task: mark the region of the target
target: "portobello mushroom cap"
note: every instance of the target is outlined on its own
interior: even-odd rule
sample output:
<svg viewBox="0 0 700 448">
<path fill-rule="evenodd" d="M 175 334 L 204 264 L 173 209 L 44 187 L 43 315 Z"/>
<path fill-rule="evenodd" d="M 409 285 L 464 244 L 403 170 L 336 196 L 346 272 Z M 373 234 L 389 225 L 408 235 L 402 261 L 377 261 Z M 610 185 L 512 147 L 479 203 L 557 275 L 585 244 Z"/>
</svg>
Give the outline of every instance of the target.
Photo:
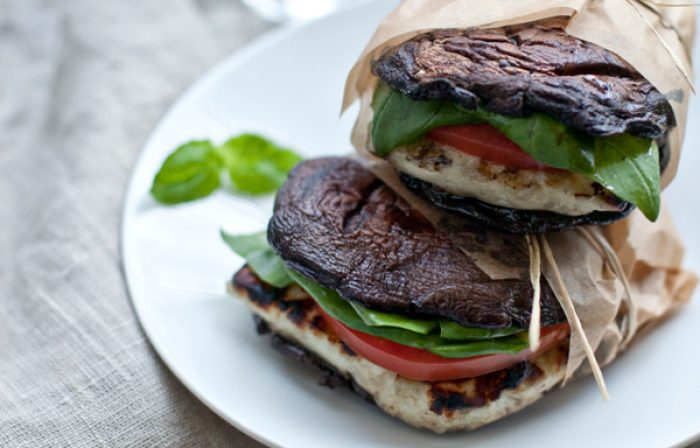
<svg viewBox="0 0 700 448">
<path fill-rule="evenodd" d="M 303 162 L 296 167 L 278 193 L 268 231 L 268 240 L 288 267 L 339 293 L 344 299 L 360 303 L 372 309 L 426 317 L 444 318 L 469 327 L 500 328 L 517 325 L 525 329 L 529 325 L 533 292 L 529 277 L 529 257 L 522 237 L 488 231 L 477 225 L 469 225 L 460 231 L 461 247 L 457 247 L 446 234 L 435 227 L 359 162 L 346 158 L 322 158 Z M 507 266 L 519 268 L 522 275 L 517 279 L 493 280 L 479 267 L 472 255 L 485 252 Z M 541 310 L 542 326 L 566 321 L 565 316 L 544 277 L 541 281 Z"/>
<path fill-rule="evenodd" d="M 625 133 L 652 139 L 662 138 L 676 123 L 672 108 L 666 98 L 629 64 L 613 53 L 599 46 L 573 37 L 560 28 L 541 25 L 529 25 L 494 29 L 442 30 L 422 34 L 391 49 L 373 64 L 372 71 L 391 87 L 416 100 L 436 99 L 453 101 L 468 109 L 473 109 L 480 105 L 493 112 L 508 116 L 525 117 L 536 111 L 551 115 L 566 125 L 590 135 L 603 136 Z"/>
</svg>

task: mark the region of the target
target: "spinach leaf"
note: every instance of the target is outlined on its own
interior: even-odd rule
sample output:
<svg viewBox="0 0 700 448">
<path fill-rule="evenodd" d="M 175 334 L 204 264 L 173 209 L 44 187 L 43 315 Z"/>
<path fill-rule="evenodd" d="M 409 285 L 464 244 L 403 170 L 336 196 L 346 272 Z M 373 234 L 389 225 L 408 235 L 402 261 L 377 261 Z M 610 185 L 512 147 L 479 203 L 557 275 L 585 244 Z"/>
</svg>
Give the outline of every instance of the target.
<svg viewBox="0 0 700 448">
<path fill-rule="evenodd" d="M 282 260 L 267 243 L 266 232 L 244 235 L 230 235 L 221 230 L 221 236 L 224 241 L 235 253 L 244 258 L 253 271 L 264 281 L 276 287 L 281 288 L 288 286 L 293 282 L 289 276 Z"/>
<path fill-rule="evenodd" d="M 210 141 L 191 141 L 180 146 L 166 158 L 162 166 L 154 178 L 150 193 L 160 202 L 166 204 L 173 204 L 195 200 L 209 195 L 220 187 L 220 170 L 223 165 L 223 160 L 219 157 Z"/>
<path fill-rule="evenodd" d="M 363 320 L 355 311 L 352 305 L 347 301 L 340 297 L 336 291 L 324 287 L 296 272 L 289 270 L 289 274 L 292 278 L 296 282 L 313 297 L 322 309 L 331 316 L 349 327 L 362 332 L 394 341 L 400 344 L 429 351 L 440 356 L 448 358 L 462 358 L 499 353 L 513 354 L 527 348 L 527 341 L 516 336 L 508 336 L 485 340 L 455 342 L 432 334 L 422 334 L 404 329 L 372 326 L 365 324 Z"/>
<path fill-rule="evenodd" d="M 634 204 L 642 211 L 649 220 L 654 221 L 658 218 L 660 207 L 660 185 L 659 152 L 656 141 L 648 148 L 646 140 L 628 135 L 620 135 L 596 141 L 596 171 L 593 178 L 618 197 Z"/>
<path fill-rule="evenodd" d="M 440 336 L 445 339 L 454 340 L 488 339 L 511 335 L 524 332 L 524 330 L 516 326 L 499 329 L 489 329 L 465 327 L 451 321 L 444 320 L 440 320 Z"/>
<path fill-rule="evenodd" d="M 276 191 L 285 181 L 290 170 L 300 161 L 301 157 L 291 150 L 280 147 L 263 137 L 253 134 L 243 134 L 229 140 L 220 147 L 217 151 L 224 161 L 229 174 L 232 186 L 236 191 L 253 195 L 267 194 Z"/>
<path fill-rule="evenodd" d="M 554 167 L 579 172 L 585 175 L 592 175 L 595 171 L 595 157 L 593 150 L 594 138 L 571 130 L 566 126 L 550 116 L 540 113 L 535 113 L 525 118 L 517 118 L 509 117 L 479 109 L 479 113 L 484 117 L 484 121 L 491 125 L 509 138 L 535 159 Z"/>
<path fill-rule="evenodd" d="M 515 354 L 527 348 L 528 344 L 525 339 L 515 336 L 506 336 L 504 337 L 472 341 L 442 343 L 429 346 L 427 350 L 437 355 L 447 358 L 463 358 L 488 354 L 502 353 Z"/>
<path fill-rule="evenodd" d="M 414 318 L 397 314 L 387 313 L 374 310 L 363 306 L 355 302 L 349 302 L 354 310 L 366 325 L 376 327 L 385 327 L 402 328 L 417 333 L 424 334 L 428 334 L 439 325 L 438 321 L 433 319 L 424 319 Z"/>
<path fill-rule="evenodd" d="M 221 229 L 220 234 L 222 239 L 236 254 L 245 259 L 246 259 L 253 253 L 263 250 L 272 250 L 267 240 L 266 232 L 263 231 L 251 234 L 237 235 L 231 235 L 222 230 Z"/>
<path fill-rule="evenodd" d="M 376 152 L 380 157 L 385 157 L 395 148 L 402 145 L 413 143 L 421 138 L 432 129 L 443 126 L 473 123 L 480 121 L 476 115 L 470 117 L 468 111 L 460 108 L 453 103 L 441 101 L 415 101 L 393 90 L 386 83 L 381 83 L 378 87 L 373 98 L 372 105 L 374 112 L 371 129 L 371 137 Z"/>
<path fill-rule="evenodd" d="M 526 118 L 509 117 L 478 108 L 474 110 L 467 110 L 451 102 L 430 100 L 422 101 L 413 100 L 383 84 L 378 87 L 373 100 L 374 116 L 370 133 L 376 154 L 385 158 L 396 147 L 413 143 L 419 140 L 428 132 L 436 127 L 460 124 L 487 123 L 496 128 L 535 159 L 550 166 L 579 173 L 599 183 L 614 195 L 635 205 L 653 222 L 658 216 L 660 205 L 660 177 L 658 148 L 652 140 L 625 134 L 607 137 L 594 137 L 570 128 L 548 115 L 537 112 Z"/>
</svg>

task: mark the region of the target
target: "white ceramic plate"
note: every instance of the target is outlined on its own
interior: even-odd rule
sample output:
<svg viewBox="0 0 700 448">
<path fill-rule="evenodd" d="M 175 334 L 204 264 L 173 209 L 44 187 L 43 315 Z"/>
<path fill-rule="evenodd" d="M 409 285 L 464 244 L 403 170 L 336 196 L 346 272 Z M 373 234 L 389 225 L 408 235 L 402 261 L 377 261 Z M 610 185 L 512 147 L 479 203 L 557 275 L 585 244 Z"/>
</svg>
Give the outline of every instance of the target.
<svg viewBox="0 0 700 448">
<path fill-rule="evenodd" d="M 394 5 L 394 1 L 366 4 L 296 29 L 288 29 L 271 34 L 220 64 L 185 93 L 156 127 L 135 168 L 126 199 L 122 236 L 124 268 L 135 310 L 154 347 L 176 376 L 198 397 L 227 421 L 259 440 L 274 446 L 314 448 L 385 446 L 445 447 L 486 446 L 669 446 L 693 438 L 700 430 L 700 302 L 694 301 L 683 312 L 640 341 L 605 371 L 612 401 L 602 402 L 592 379 L 584 379 L 557 390 L 524 411 L 473 433 L 438 436 L 411 428 L 387 416 L 345 390 L 331 390 L 317 385 L 318 375 L 272 351 L 266 338 L 257 337 L 249 313 L 243 304 L 225 295 L 224 284 L 243 262 L 220 243 L 219 228 L 239 233 L 263 230 L 269 216 L 272 199 L 252 200 L 221 192 L 203 201 L 171 208 L 157 206 L 148 195 L 151 179 L 168 152 L 187 139 L 210 138 L 218 142 L 241 131 L 257 131 L 297 149 L 307 157 L 351 152 L 348 138 L 356 109 L 338 119 L 343 84 L 347 71 L 382 16 Z M 688 246 L 688 265 L 700 271 L 700 217 L 696 197 L 700 182 L 692 167 L 700 167 L 700 129 L 700 104 L 694 99 L 690 130 L 679 176 L 663 198 L 673 209 Z"/>
</svg>

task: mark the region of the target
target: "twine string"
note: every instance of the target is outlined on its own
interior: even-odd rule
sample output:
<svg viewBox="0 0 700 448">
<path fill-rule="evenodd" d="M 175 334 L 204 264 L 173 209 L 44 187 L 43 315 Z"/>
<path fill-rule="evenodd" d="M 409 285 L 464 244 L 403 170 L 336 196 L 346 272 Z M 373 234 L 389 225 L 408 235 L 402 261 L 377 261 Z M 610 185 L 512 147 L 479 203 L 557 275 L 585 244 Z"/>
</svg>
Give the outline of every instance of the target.
<svg viewBox="0 0 700 448">
<path fill-rule="evenodd" d="M 581 340 L 584 352 L 602 396 L 605 401 L 609 400 L 609 395 L 599 363 L 598 363 L 593 350 L 584 331 L 570 295 L 547 240 L 544 234 L 540 234 L 538 237 L 547 262 L 551 269 L 561 295 L 560 299 L 571 328 L 572 332 L 579 336 Z"/>
<path fill-rule="evenodd" d="M 530 351 L 535 352 L 538 348 L 540 343 L 541 323 L 541 313 L 540 309 L 541 287 L 540 283 L 541 271 L 541 258 L 539 245 L 535 237 L 526 234 L 526 239 L 530 256 L 530 278 L 533 289 L 532 305 L 530 323 L 528 332 Z"/>
</svg>

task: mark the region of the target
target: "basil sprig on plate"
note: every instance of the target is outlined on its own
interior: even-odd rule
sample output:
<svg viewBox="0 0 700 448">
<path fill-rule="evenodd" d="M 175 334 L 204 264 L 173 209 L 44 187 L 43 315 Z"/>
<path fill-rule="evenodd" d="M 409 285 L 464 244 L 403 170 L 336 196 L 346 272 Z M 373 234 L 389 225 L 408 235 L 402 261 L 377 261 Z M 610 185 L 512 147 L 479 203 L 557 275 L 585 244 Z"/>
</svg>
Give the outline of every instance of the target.
<svg viewBox="0 0 700 448">
<path fill-rule="evenodd" d="M 223 165 L 223 161 L 217 153 L 215 147 L 208 141 L 191 141 L 182 145 L 167 157 L 159 171 L 155 176 L 151 190 L 152 195 L 160 202 L 166 204 L 174 204 L 199 199 L 207 196 L 220 187 L 221 183 L 220 171 Z"/>
<path fill-rule="evenodd" d="M 264 137 L 253 134 L 243 134 L 232 138 L 220 146 L 215 146 L 209 140 L 191 141 L 180 146 L 166 158 L 159 171 L 154 178 L 151 192 L 154 198 L 163 204 L 174 204 L 196 200 L 208 196 L 222 186 L 222 174 L 226 173 L 233 191 L 251 195 L 274 193 L 285 181 L 288 173 L 302 158 L 293 151 L 279 146 Z"/>
<path fill-rule="evenodd" d="M 283 261 L 268 244 L 264 232 L 234 236 L 222 232 L 222 237 L 232 250 L 245 259 L 251 269 L 264 281 L 276 287 L 285 287 L 295 282 L 311 296 L 326 313 L 351 328 L 369 334 L 385 338 L 404 345 L 427 350 L 444 357 L 453 358 L 462 358 L 497 353 L 516 353 L 528 347 L 525 339 L 515 334 L 523 333 L 522 329 L 515 327 L 496 329 L 468 328 L 450 321 L 439 319 L 409 317 L 404 315 L 372 310 L 358 303 L 345 300 L 336 291 L 324 287 L 302 275 L 286 268 Z"/>
<path fill-rule="evenodd" d="M 524 118 L 507 117 L 481 108 L 469 110 L 449 101 L 428 100 L 422 101 L 413 100 L 382 82 L 376 91 L 372 104 L 374 115 L 371 131 L 371 136 L 376 154 L 385 158 L 396 147 L 417 142 L 431 130 L 441 126 L 465 124 L 487 123 L 496 128 L 536 160 L 553 167 L 579 173 L 599 183 L 616 196 L 637 206 L 649 220 L 654 221 L 658 217 L 660 205 L 660 176 L 658 147 L 654 141 L 626 134 L 603 137 L 590 136 L 568 127 L 549 115 L 536 113 Z"/>
</svg>

